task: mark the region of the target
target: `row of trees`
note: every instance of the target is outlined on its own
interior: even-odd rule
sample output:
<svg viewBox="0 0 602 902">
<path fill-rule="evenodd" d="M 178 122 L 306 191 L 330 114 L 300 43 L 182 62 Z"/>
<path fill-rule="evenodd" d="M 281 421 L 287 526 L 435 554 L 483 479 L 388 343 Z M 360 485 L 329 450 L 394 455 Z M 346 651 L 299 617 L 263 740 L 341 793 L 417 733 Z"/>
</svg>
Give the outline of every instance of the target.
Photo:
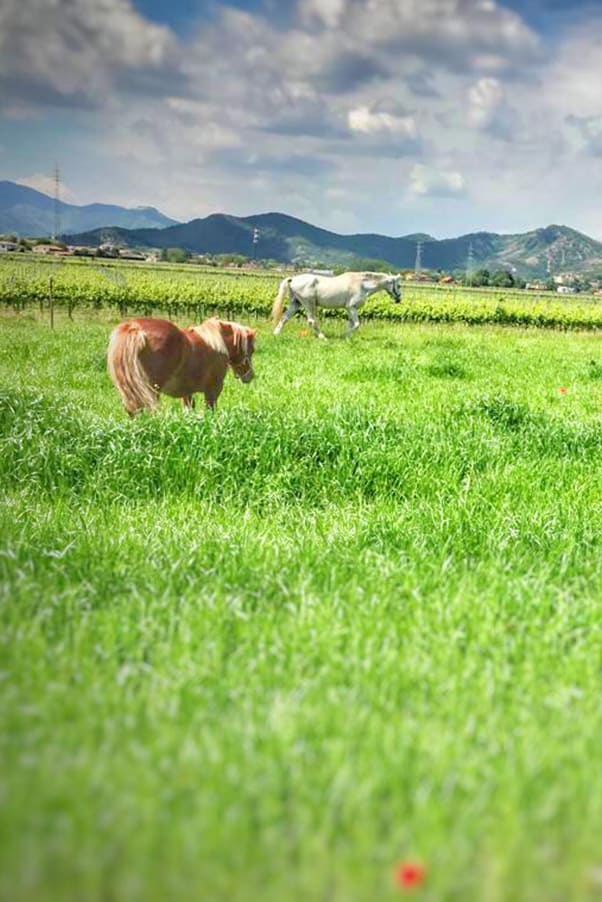
<svg viewBox="0 0 602 902">
<path fill-rule="evenodd" d="M 493 272 L 486 268 L 482 268 L 473 272 L 460 271 L 458 280 L 467 285 L 477 287 L 484 287 L 488 286 L 504 288 L 524 288 L 526 284 L 525 280 L 509 270 L 503 269 L 499 269 Z"/>
<path fill-rule="evenodd" d="M 160 260 L 172 263 L 191 263 L 215 266 L 245 267 L 252 263 L 263 269 L 280 269 L 284 266 L 300 271 L 306 269 L 331 270 L 336 274 L 349 270 L 362 271 L 389 272 L 392 265 L 379 259 L 357 257 L 340 264 L 324 261 L 310 261 L 298 259 L 289 264 L 274 260 L 252 260 L 246 255 L 234 253 L 212 254 L 194 254 L 181 247 L 164 248 L 160 253 Z M 484 267 L 469 272 L 464 269 L 455 269 L 451 274 L 456 283 L 471 287 L 526 288 L 526 280 L 509 269 L 500 268 L 494 271 Z M 50 243 L 66 248 L 64 243 L 47 237 L 25 239 L 12 235 L 0 235 L 1 239 L 13 242 L 22 250 L 31 250 L 35 245 Z M 584 277 L 575 276 L 573 280 L 565 283 L 577 291 L 586 291 L 600 286 L 598 281 L 591 282 Z M 91 253 L 95 256 L 119 256 L 118 248 L 114 245 L 93 249 L 82 249 L 80 253 Z M 439 281 L 449 275 L 441 269 L 436 271 L 423 269 L 422 275 L 434 281 Z M 542 285 L 553 292 L 557 287 L 551 275 Z M 414 273 L 411 269 L 400 270 L 404 276 Z"/>
</svg>

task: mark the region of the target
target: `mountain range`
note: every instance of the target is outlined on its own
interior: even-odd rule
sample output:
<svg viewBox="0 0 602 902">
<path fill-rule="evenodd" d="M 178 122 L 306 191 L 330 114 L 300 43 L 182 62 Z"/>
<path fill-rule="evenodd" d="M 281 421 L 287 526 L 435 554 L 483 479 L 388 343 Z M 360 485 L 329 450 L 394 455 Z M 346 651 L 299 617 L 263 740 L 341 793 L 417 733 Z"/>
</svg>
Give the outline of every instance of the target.
<svg viewBox="0 0 602 902">
<path fill-rule="evenodd" d="M 602 243 L 566 226 L 553 225 L 519 234 L 499 234 L 485 231 L 439 240 L 423 233 L 392 237 L 372 233 L 343 235 L 317 227 L 297 218 L 275 212 L 239 217 L 218 213 L 179 224 L 151 207 L 128 209 L 117 206 L 94 204 L 83 207 L 60 203 L 60 218 L 64 240 L 70 243 L 95 247 L 108 242 L 127 248 L 183 248 L 193 253 L 214 254 L 233 253 L 305 265 L 354 265 L 359 261 L 382 260 L 395 269 L 414 268 L 417 246 L 420 241 L 422 268 L 449 271 L 466 268 L 470 256 L 475 268 L 510 269 L 527 278 L 540 278 L 563 272 L 602 275 Z M 54 215 L 54 200 L 40 192 L 11 182 L 0 182 L 0 231 L 24 235 L 49 234 Z M 257 245 L 252 244 L 255 229 L 259 232 Z"/>
<path fill-rule="evenodd" d="M 392 237 L 375 234 L 342 235 L 319 228 L 301 220 L 279 213 L 268 213 L 244 217 L 217 214 L 161 229 L 107 229 L 69 236 L 68 241 L 95 246 L 108 240 L 125 247 L 163 248 L 180 247 L 194 253 L 237 253 L 249 256 L 253 255 L 253 230 L 259 231 L 256 253 L 259 258 L 313 265 L 349 264 L 358 260 L 383 260 L 396 269 L 414 268 L 418 241 L 422 243 L 421 262 L 424 269 L 443 270 L 465 269 L 470 255 L 476 268 L 510 269 L 527 278 L 541 278 L 561 272 L 602 273 L 602 243 L 566 226 L 552 225 L 521 234 L 505 235 L 481 232 L 440 240 L 424 234 Z"/>
<path fill-rule="evenodd" d="M 41 192 L 29 187 L 5 180 L 0 182 L 0 232 L 22 236 L 47 236 L 53 233 L 55 218 L 55 200 Z M 177 222 L 164 215 L 153 207 L 139 207 L 131 209 L 120 206 L 96 203 L 84 206 L 80 206 L 58 201 L 58 222 L 60 232 L 80 232 L 107 226 L 123 227 L 128 229 L 149 228 L 162 228 L 173 225 Z"/>
</svg>

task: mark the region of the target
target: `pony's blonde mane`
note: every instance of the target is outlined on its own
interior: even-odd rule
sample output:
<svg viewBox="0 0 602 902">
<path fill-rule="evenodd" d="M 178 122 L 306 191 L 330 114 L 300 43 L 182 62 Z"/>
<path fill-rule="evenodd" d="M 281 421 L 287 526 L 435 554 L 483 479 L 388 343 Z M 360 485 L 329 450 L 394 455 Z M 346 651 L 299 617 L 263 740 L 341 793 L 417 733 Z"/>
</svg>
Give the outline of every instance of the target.
<svg viewBox="0 0 602 902">
<path fill-rule="evenodd" d="M 220 327 L 220 321 L 216 318 L 211 318 L 204 321 L 201 325 L 190 327 L 190 330 L 195 332 L 205 343 L 209 347 L 217 353 L 227 356 L 228 352 Z"/>
<path fill-rule="evenodd" d="M 216 352 L 227 356 L 229 354 L 222 332 L 222 326 L 228 326 L 231 328 L 233 337 L 233 350 L 235 354 L 247 354 L 248 350 L 248 329 L 240 324 L 232 321 L 225 321 L 214 317 L 206 320 L 200 325 L 191 328 L 204 342 Z"/>
<path fill-rule="evenodd" d="M 234 351 L 246 355 L 248 351 L 248 328 L 236 322 L 226 321 L 232 330 Z"/>
</svg>

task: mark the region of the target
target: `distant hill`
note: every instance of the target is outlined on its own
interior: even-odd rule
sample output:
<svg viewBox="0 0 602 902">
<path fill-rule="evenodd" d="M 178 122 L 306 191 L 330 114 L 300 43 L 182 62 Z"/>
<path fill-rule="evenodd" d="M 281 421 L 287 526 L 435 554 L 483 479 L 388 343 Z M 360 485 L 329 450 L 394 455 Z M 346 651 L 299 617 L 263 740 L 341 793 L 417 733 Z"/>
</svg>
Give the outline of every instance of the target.
<svg viewBox="0 0 602 902">
<path fill-rule="evenodd" d="M 602 244 L 568 227 L 553 225 L 522 234 L 510 235 L 482 232 L 441 240 L 422 234 L 394 237 L 372 234 L 341 235 L 312 225 L 299 219 L 281 213 L 267 213 L 244 217 L 217 214 L 161 229 L 110 229 L 96 230 L 65 236 L 70 242 L 94 246 L 108 240 L 125 247 L 165 248 L 181 247 L 195 253 L 237 253 L 249 256 L 253 253 L 252 235 L 255 228 L 259 229 L 258 257 L 305 264 L 344 264 L 358 258 L 384 260 L 397 270 L 414 267 L 417 240 L 422 241 L 422 264 L 425 269 L 465 269 L 471 247 L 475 266 L 492 269 L 509 268 L 526 277 L 545 277 L 548 273 L 602 271 Z"/>
<path fill-rule="evenodd" d="M 54 226 L 54 199 L 32 188 L 9 181 L 0 181 L 0 233 L 15 234 L 19 236 L 46 236 L 51 234 Z M 77 206 L 59 201 L 60 226 L 61 232 L 76 232 L 114 226 L 130 229 L 149 228 L 162 228 L 174 225 L 176 220 L 171 219 L 152 207 L 141 207 L 130 209 L 119 206 L 97 203 L 85 206 Z"/>
</svg>

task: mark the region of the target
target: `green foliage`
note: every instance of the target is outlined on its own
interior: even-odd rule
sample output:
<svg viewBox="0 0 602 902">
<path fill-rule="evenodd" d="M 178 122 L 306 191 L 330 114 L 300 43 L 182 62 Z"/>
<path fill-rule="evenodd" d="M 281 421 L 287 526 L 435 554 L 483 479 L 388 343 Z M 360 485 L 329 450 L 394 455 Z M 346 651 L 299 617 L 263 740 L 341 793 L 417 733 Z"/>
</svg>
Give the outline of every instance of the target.
<svg viewBox="0 0 602 902">
<path fill-rule="evenodd" d="M 510 288 L 514 286 L 515 282 L 513 274 L 507 270 L 500 269 L 493 273 L 490 284 L 495 287 Z"/>
<path fill-rule="evenodd" d="M 167 262 L 176 263 L 184 263 L 190 258 L 190 253 L 184 249 L 176 247 L 172 248 L 167 248 L 162 251 L 161 255 L 161 259 Z"/>
<path fill-rule="evenodd" d="M 131 264 L 108 260 L 102 262 L 84 259 L 64 261 L 50 260 L 20 260 L 0 258 L 0 304 L 20 307 L 32 302 L 39 303 L 47 300 L 49 276 L 53 278 L 55 305 L 117 309 L 122 313 L 147 315 L 153 311 L 169 316 L 180 315 L 202 317 L 216 309 L 226 310 L 230 316 L 269 315 L 283 273 L 220 271 L 211 272 L 199 267 L 169 265 Z M 579 299 L 568 302 L 564 298 L 532 294 L 526 295 L 512 289 L 460 289 L 406 282 L 403 288 L 402 303 L 396 304 L 384 294 L 372 297 L 361 310 L 361 318 L 402 322 L 415 321 L 486 323 L 593 329 L 602 328 L 602 304 L 596 300 Z M 331 316 L 331 312 L 323 310 L 320 316 Z"/>
<path fill-rule="evenodd" d="M 354 257 L 342 264 L 331 267 L 323 264 L 314 268 L 332 268 L 335 273 L 341 273 L 349 271 L 361 271 L 384 272 L 389 273 L 393 271 L 392 265 L 380 259 Z"/>
<path fill-rule="evenodd" d="M 490 282 L 492 276 L 487 268 L 477 270 L 471 277 L 470 280 L 470 284 L 475 287 L 489 286 Z"/>
</svg>

